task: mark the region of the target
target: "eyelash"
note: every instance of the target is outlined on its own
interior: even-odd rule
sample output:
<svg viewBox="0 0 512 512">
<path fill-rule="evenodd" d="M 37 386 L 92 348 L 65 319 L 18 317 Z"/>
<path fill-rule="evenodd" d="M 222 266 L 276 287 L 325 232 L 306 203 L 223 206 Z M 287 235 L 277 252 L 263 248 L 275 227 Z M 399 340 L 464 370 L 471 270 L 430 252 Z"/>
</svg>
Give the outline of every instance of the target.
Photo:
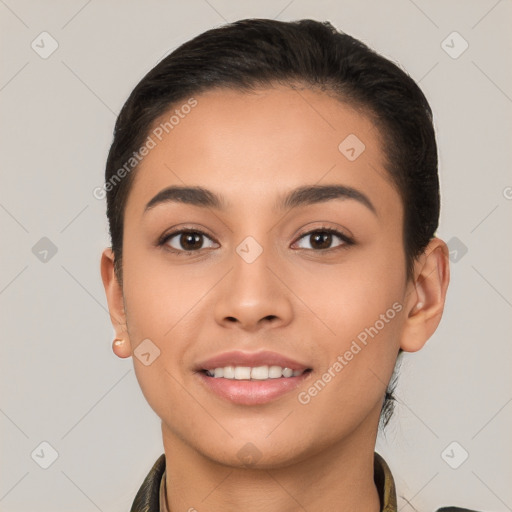
<svg viewBox="0 0 512 512">
<path fill-rule="evenodd" d="M 316 233 L 329 233 L 337 236 L 342 240 L 343 244 L 332 248 L 315 250 L 316 249 L 303 249 L 301 250 L 311 251 L 319 253 L 333 252 L 333 251 L 346 249 L 355 244 L 355 241 L 343 233 L 335 229 L 327 227 L 320 227 L 302 234 L 301 234 L 297 240 L 301 240 L 303 238 Z M 204 231 L 194 228 L 196 229 L 184 229 L 175 231 L 162 236 L 157 245 L 160 247 L 167 246 L 163 248 L 179 256 L 185 256 L 200 252 L 201 249 L 190 251 L 176 249 L 166 245 L 169 240 L 175 236 L 185 233 L 192 233 L 201 235 L 211 239 L 211 237 Z"/>
</svg>

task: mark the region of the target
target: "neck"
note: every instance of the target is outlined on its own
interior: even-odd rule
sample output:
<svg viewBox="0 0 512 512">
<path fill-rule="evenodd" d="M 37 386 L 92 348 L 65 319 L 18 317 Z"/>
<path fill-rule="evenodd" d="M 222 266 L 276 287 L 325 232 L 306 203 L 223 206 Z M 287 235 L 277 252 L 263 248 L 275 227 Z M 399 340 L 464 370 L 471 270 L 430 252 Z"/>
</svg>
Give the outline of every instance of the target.
<svg viewBox="0 0 512 512">
<path fill-rule="evenodd" d="M 216 511 L 233 512 L 241 510 L 245 512 L 306 512 L 318 512 L 326 510 L 345 512 L 356 510 L 368 512 L 379 512 L 381 508 L 377 489 L 374 482 L 374 451 L 377 429 L 360 427 L 348 437 L 313 454 L 305 454 L 300 461 L 283 467 L 260 469 L 225 465 L 209 458 L 181 440 L 162 423 L 162 429 L 166 462 L 166 483 L 169 512 L 183 511 L 212 512 Z"/>
</svg>

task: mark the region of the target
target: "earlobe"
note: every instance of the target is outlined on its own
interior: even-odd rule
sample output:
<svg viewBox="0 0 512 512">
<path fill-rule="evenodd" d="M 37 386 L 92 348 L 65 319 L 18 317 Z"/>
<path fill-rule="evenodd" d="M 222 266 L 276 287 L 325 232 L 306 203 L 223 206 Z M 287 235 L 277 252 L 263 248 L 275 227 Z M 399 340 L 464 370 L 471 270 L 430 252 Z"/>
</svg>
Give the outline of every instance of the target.
<svg viewBox="0 0 512 512">
<path fill-rule="evenodd" d="M 414 352 L 422 348 L 438 327 L 443 313 L 450 275 L 449 266 L 449 253 L 445 242 L 438 238 L 433 238 L 428 245 L 423 253 L 417 260 L 415 267 L 414 281 L 411 285 L 406 301 L 406 316 L 399 346 L 406 352 Z"/>
<path fill-rule="evenodd" d="M 102 254 L 100 266 L 101 266 L 101 275 L 107 299 L 109 312 L 116 335 L 116 340 L 113 341 L 112 347 L 114 352 L 118 357 L 124 358 L 131 356 L 131 346 L 126 327 L 126 319 L 122 289 L 118 281 L 114 271 L 114 254 L 111 248 L 106 248 Z"/>
</svg>

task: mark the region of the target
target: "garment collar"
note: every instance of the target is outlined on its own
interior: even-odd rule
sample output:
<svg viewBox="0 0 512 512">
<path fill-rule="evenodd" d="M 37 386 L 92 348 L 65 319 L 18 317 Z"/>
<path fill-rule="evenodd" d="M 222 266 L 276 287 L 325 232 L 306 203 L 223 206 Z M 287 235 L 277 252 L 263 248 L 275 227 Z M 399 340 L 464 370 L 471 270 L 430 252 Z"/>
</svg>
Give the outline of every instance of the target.
<svg viewBox="0 0 512 512">
<path fill-rule="evenodd" d="M 166 502 L 166 474 L 165 469 L 166 465 L 165 454 L 162 454 L 157 460 L 146 477 L 136 496 L 132 506 L 130 512 L 169 512 Z M 374 452 L 374 479 L 378 492 L 381 505 L 380 512 L 397 512 L 397 502 L 395 484 L 392 474 L 385 460 L 376 452 Z"/>
</svg>

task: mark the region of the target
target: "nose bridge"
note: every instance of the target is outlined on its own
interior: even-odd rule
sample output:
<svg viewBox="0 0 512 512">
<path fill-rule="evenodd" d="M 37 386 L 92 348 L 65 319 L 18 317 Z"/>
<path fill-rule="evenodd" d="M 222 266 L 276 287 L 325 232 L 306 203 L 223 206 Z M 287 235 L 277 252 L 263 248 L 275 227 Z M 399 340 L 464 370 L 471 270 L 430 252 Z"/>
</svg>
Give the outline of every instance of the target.
<svg viewBox="0 0 512 512">
<path fill-rule="evenodd" d="M 238 302 L 240 306 L 254 304 L 268 300 L 271 294 L 271 289 L 275 284 L 271 283 L 272 275 L 268 268 L 272 263 L 272 254 L 269 239 L 258 236 L 259 242 L 254 236 L 250 235 L 241 241 L 235 249 L 235 253 L 232 257 L 232 263 L 233 267 L 231 289 L 230 293 L 237 297 Z"/>
<path fill-rule="evenodd" d="M 252 296 L 268 293 L 272 285 L 269 282 L 269 272 L 268 268 L 271 264 L 271 251 L 268 243 L 261 244 L 252 236 L 248 236 L 236 247 L 235 251 L 236 255 L 233 255 L 233 280 L 234 292 L 238 294 L 240 298 L 246 297 L 247 300 Z"/>
<path fill-rule="evenodd" d="M 226 282 L 222 288 L 221 295 L 215 306 L 215 314 L 218 322 L 237 321 L 246 328 L 253 327 L 261 320 L 266 318 L 275 320 L 288 321 L 291 313 L 291 306 L 285 289 L 270 269 L 280 266 L 275 260 L 276 252 L 272 250 L 270 238 L 264 235 L 248 235 L 234 249 L 230 263 L 232 269 Z"/>
</svg>

